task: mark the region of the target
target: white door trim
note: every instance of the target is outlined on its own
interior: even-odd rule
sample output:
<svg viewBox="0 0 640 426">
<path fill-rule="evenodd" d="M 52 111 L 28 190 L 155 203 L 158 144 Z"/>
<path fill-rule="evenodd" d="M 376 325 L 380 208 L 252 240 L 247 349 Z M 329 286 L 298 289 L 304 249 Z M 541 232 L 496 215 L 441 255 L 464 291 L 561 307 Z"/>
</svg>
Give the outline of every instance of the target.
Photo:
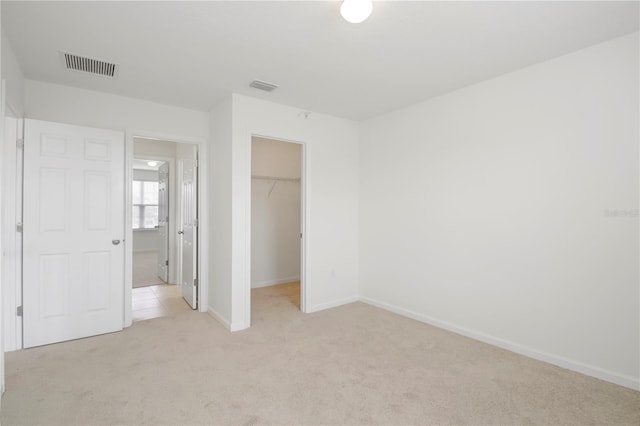
<svg viewBox="0 0 640 426">
<path fill-rule="evenodd" d="M 300 308 L 303 313 L 307 313 L 308 300 L 307 265 L 307 251 L 306 236 L 308 232 L 309 218 L 309 184 L 308 179 L 309 161 L 308 144 L 302 141 L 292 140 L 256 133 L 252 133 L 248 142 L 249 146 L 248 153 L 249 163 L 248 172 L 245 178 L 249 189 L 247 197 L 247 211 L 250 213 L 246 215 L 245 228 L 246 243 L 245 282 L 245 320 L 246 327 L 250 327 L 251 321 L 251 228 L 252 212 L 251 197 L 251 179 L 252 169 L 251 165 L 252 139 L 255 137 L 263 138 L 282 142 L 293 143 L 301 146 L 301 230 L 302 236 L 300 248 Z"/>
<path fill-rule="evenodd" d="M 3 252 L 2 261 L 2 293 L 3 325 L 2 332 L 4 333 L 3 342 L 5 352 L 22 349 L 22 318 L 16 315 L 16 308 L 22 304 L 22 239 L 16 228 L 17 223 L 22 221 L 22 150 L 17 148 L 17 139 L 23 139 L 23 119 L 17 117 L 10 105 L 6 105 L 4 117 L 2 125 L 6 126 L 8 117 L 15 121 L 15 137 L 10 140 L 3 140 L 2 171 L 2 203 L 3 207 L 2 216 L 2 227 L 3 237 L 2 248 Z M 6 137 L 7 128 L 5 127 L 2 137 Z"/>
<path fill-rule="evenodd" d="M 5 142 L 5 97 L 6 83 L 3 78 L 0 82 L 0 151 L 3 155 L 0 158 L 0 210 L 6 207 L 2 198 L 2 189 L 4 182 L 3 176 L 6 165 L 4 159 L 8 157 L 4 154 Z M 4 299 L 2 296 L 5 284 L 3 278 L 3 269 L 4 255 L 0 255 L 0 407 L 1 409 L 2 396 L 5 390 L 5 366 L 4 323 L 2 303 Z M 4 223 L 0 223 L 0 251 L 4 247 L 3 232 Z M 2 218 L 3 214 L 0 214 L 0 218 Z"/>
<path fill-rule="evenodd" d="M 208 208 L 209 203 L 208 196 L 208 189 L 207 144 L 205 139 L 161 133 L 152 131 L 135 129 L 126 129 L 125 134 L 125 182 L 131 182 L 132 172 L 134 138 L 156 139 L 178 143 L 186 143 L 198 145 L 198 178 L 199 182 L 198 193 L 198 218 L 199 222 L 198 233 L 198 270 L 198 311 L 207 313 L 208 301 L 208 284 L 209 278 L 208 258 L 209 254 L 208 239 L 209 231 Z M 123 322 L 125 327 L 132 326 L 132 238 L 133 234 L 132 227 L 132 209 L 127 208 L 125 214 L 125 244 L 124 317 Z M 132 202 L 131 186 L 127 184 L 125 188 L 125 205 L 130 206 Z"/>
</svg>

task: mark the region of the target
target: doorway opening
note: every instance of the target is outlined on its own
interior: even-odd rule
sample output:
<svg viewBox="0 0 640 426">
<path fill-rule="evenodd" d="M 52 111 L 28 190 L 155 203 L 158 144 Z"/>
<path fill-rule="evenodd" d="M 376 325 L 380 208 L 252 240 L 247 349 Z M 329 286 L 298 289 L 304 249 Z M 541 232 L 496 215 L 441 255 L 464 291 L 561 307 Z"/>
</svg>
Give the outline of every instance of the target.
<svg viewBox="0 0 640 426">
<path fill-rule="evenodd" d="M 196 187 L 197 177 L 197 145 L 185 143 L 134 137 L 131 177 L 131 200 L 132 264 L 131 314 L 132 322 L 172 315 L 197 308 L 196 285 L 197 258 L 198 254 L 193 242 L 197 240 L 197 197 L 192 192 Z M 185 164 L 188 172 L 191 177 L 185 175 Z M 189 240 L 185 236 L 186 227 Z"/>
<path fill-rule="evenodd" d="M 169 201 L 168 192 L 168 170 L 171 164 L 169 158 L 150 157 L 146 156 L 142 158 L 138 156 L 133 160 L 132 203 L 133 257 L 133 275 L 132 280 L 133 288 L 138 288 L 169 283 L 169 244 L 166 226 L 169 213 L 167 207 Z"/>
<path fill-rule="evenodd" d="M 123 132 L 28 119 L 13 119 L 5 129 L 8 140 L 24 140 L 24 144 L 9 144 L 5 164 L 16 161 L 12 167 L 5 168 L 2 196 L 5 203 L 16 208 L 7 210 L 2 226 L 10 237 L 3 241 L 3 249 L 8 255 L 3 258 L 2 274 L 8 284 L 3 289 L 5 350 L 14 350 L 117 331 L 132 324 L 132 263 L 133 259 L 132 202 L 134 135 L 127 130 L 125 139 Z M 174 168 L 184 171 L 182 179 L 186 199 L 191 201 L 179 229 L 186 230 L 190 238 L 181 240 L 189 249 L 183 255 L 182 245 L 172 244 L 181 251 L 169 258 L 181 260 L 189 254 L 187 271 L 191 279 L 169 281 L 169 285 L 178 293 L 179 302 L 184 305 L 183 298 L 202 311 L 206 311 L 206 303 L 198 303 L 198 294 L 207 301 L 207 287 L 199 287 L 199 278 L 206 283 L 208 264 L 197 260 L 207 258 L 208 248 L 207 240 L 198 238 L 199 228 L 207 232 L 207 217 L 201 211 L 202 223 L 198 223 L 198 209 L 207 205 L 206 168 L 206 145 L 204 140 L 186 137 L 175 144 Z M 22 226 L 23 222 L 55 228 L 58 233 L 81 229 L 84 234 L 72 241 L 68 238 L 49 238 L 47 245 L 39 234 L 42 226 Z M 50 326 L 40 324 L 40 308 L 57 314 L 48 317 L 66 319 Z M 52 283 L 58 286 L 48 291 L 46 298 L 40 297 L 42 284 Z M 176 312 L 171 302 L 163 301 L 164 313 Z M 67 244 L 71 247 L 68 256 L 53 244 Z M 149 137 L 143 143 L 156 145 L 162 140 Z M 32 266 L 34 259 L 39 262 L 43 257 L 46 268 Z M 198 174 L 202 174 L 203 187 L 198 189 Z M 202 155 L 205 160 L 198 168 L 198 155 Z M 41 170 L 52 175 L 40 179 Z M 73 208 L 66 206 L 72 194 Z M 62 297 L 71 293 L 86 297 Z M 174 269 L 178 278 L 186 275 Z M 92 322 L 80 316 L 92 315 Z M 86 240 L 91 244 L 87 249 L 83 248 Z M 171 297 L 161 291 L 156 295 Z M 64 160 L 73 154 L 74 161 Z M 29 208 L 22 209 L 24 199 Z M 23 304 L 31 309 L 22 310 Z M 23 267 L 25 260 L 31 265 Z"/>
<path fill-rule="evenodd" d="M 304 290 L 302 249 L 303 187 L 302 183 L 303 171 L 303 144 L 288 142 L 253 135 L 251 153 L 251 311 L 252 325 L 269 320 L 270 315 L 280 317 L 284 314 L 297 315 L 302 309 L 302 295 Z"/>
</svg>

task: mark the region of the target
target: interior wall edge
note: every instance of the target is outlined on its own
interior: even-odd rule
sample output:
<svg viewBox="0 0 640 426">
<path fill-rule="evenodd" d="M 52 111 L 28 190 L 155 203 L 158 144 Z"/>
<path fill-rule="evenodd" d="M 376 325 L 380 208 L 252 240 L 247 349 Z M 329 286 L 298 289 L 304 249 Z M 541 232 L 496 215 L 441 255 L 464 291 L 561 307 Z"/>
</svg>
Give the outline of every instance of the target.
<svg viewBox="0 0 640 426">
<path fill-rule="evenodd" d="M 232 332 L 240 331 L 249 328 L 246 324 L 239 322 L 234 323 L 230 322 L 225 318 L 217 311 L 209 305 L 206 312 L 214 319 L 222 325 L 227 331 Z"/>
<path fill-rule="evenodd" d="M 208 306 L 207 313 L 217 321 L 228 330 L 230 330 L 231 326 L 229 322 L 211 306 Z"/>
</svg>

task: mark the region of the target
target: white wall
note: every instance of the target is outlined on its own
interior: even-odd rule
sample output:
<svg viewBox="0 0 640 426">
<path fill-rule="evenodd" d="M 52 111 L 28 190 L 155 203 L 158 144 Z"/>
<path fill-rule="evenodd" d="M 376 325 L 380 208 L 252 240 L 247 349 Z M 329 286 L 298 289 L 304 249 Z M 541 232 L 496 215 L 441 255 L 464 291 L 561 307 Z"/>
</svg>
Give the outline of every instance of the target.
<svg viewBox="0 0 640 426">
<path fill-rule="evenodd" d="M 306 212 L 308 224 L 303 241 L 307 252 L 306 295 L 303 299 L 307 313 L 356 300 L 358 296 L 358 123 L 326 115 L 311 113 L 307 119 L 302 111 L 295 108 L 234 94 L 232 100 L 231 193 L 232 243 L 231 276 L 232 329 L 240 329 L 250 326 L 250 236 L 251 140 L 254 135 L 275 139 L 304 142 L 306 179 L 303 183 L 307 198 Z"/>
<path fill-rule="evenodd" d="M 158 181 L 158 174 L 159 174 L 157 170 L 137 169 L 133 169 L 133 173 L 132 175 L 134 180 L 151 181 Z M 135 145 L 134 146 L 134 156 L 136 152 Z"/>
<path fill-rule="evenodd" d="M 137 99 L 26 79 L 24 89 L 24 100 L 25 112 L 29 118 L 93 127 L 121 130 L 134 130 L 142 133 L 170 135 L 175 135 L 175 139 L 187 138 L 207 139 L 209 130 L 209 121 L 207 113 Z"/>
<path fill-rule="evenodd" d="M 139 230 L 133 229 L 133 252 L 156 251 L 158 250 L 158 229 L 153 229 Z M 133 169 L 133 180 L 158 181 L 158 171 L 147 170 Z M 134 141 L 134 155 L 137 150 L 138 140 Z"/>
<path fill-rule="evenodd" d="M 231 328 L 232 319 L 231 314 L 231 260 L 232 238 L 231 229 L 232 225 L 231 206 L 231 174 L 232 160 L 231 155 L 232 133 L 232 97 L 229 97 L 212 110 L 210 116 L 211 129 L 209 156 L 211 183 L 209 187 L 209 197 L 212 201 L 209 212 L 209 220 L 211 232 L 210 239 L 211 243 L 209 261 L 211 271 L 209 289 L 208 311 L 224 324 Z"/>
<path fill-rule="evenodd" d="M 300 280 L 300 274 L 301 190 L 301 145 L 254 137 L 252 141 L 251 162 L 252 171 L 251 194 L 251 287 L 256 288 L 285 283 Z M 265 177 L 295 179 L 290 180 L 265 179 Z"/>
<path fill-rule="evenodd" d="M 2 295 L 0 299 L 0 312 L 5 312 L 5 317 L 0 313 L 0 342 L 1 348 L 0 353 L 17 349 L 21 346 L 21 319 L 15 315 L 16 306 L 21 303 L 20 268 L 18 255 L 20 251 L 19 242 L 16 237 L 15 226 L 18 220 L 16 213 L 16 179 L 19 172 L 17 168 L 17 160 L 16 139 L 22 137 L 22 127 L 24 78 L 16 57 L 10 44 L 4 33 L 0 30 L 1 37 L 0 58 L 0 67 L 1 79 L 4 83 L 2 110 L 0 114 L 0 210 L 2 239 L 0 237 L 0 246 L 3 254 L 0 266 L 0 287 Z M 1 355 L 0 360 L 4 359 Z"/>
<path fill-rule="evenodd" d="M 2 57 L 1 66 L 1 73 L 2 77 L 6 82 L 5 102 L 14 117 L 22 117 L 24 108 L 23 103 L 24 79 L 22 71 L 9 41 L 5 36 L 3 30 L 1 33 L 1 53 Z"/>
<path fill-rule="evenodd" d="M 133 230 L 133 253 L 140 252 L 158 251 L 158 230 Z M 175 280 L 170 280 L 171 282 L 175 282 Z"/>
<path fill-rule="evenodd" d="M 639 155 L 638 32 L 491 80 L 362 123 L 360 158 L 360 280 L 362 296 L 369 302 L 541 359 L 638 389 L 640 335 L 638 221 Z"/>
<path fill-rule="evenodd" d="M 299 144 L 277 141 L 260 137 L 252 137 L 251 160 L 252 175 L 299 179 L 301 175 L 302 158 L 301 157 L 301 145 Z"/>
<path fill-rule="evenodd" d="M 140 138 L 135 137 L 134 140 L 134 147 L 133 152 L 135 156 L 144 158 L 149 157 L 162 157 L 175 159 L 177 150 L 177 143 L 168 141 Z"/>
</svg>

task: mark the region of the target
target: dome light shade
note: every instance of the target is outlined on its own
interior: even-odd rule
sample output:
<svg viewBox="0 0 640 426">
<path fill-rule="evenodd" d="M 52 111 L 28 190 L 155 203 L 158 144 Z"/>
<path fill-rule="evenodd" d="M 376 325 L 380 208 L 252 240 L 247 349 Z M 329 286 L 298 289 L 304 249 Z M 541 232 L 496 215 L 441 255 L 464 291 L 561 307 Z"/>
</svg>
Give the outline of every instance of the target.
<svg viewBox="0 0 640 426">
<path fill-rule="evenodd" d="M 347 21 L 351 23 L 360 23 L 367 19 L 370 15 L 372 11 L 373 5 L 371 0 L 344 0 L 341 5 L 340 12 L 343 18 Z"/>
<path fill-rule="evenodd" d="M 148 166 L 152 167 L 156 167 L 159 163 L 156 161 L 149 161 L 147 162 Z"/>
</svg>

